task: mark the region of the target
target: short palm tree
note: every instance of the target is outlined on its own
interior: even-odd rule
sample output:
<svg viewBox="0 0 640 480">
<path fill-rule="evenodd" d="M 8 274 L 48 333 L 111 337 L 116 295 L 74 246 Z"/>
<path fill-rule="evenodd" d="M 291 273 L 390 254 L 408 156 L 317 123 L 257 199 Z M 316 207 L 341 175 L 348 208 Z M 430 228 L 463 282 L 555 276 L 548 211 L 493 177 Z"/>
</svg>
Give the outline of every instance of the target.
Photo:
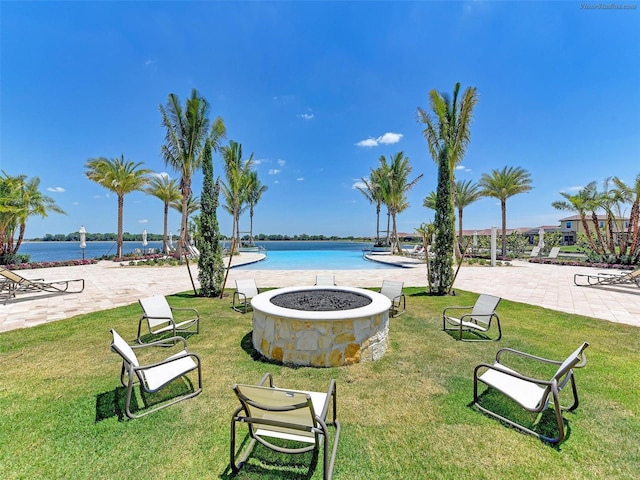
<svg viewBox="0 0 640 480">
<path fill-rule="evenodd" d="M 405 210 L 409 205 L 407 198 L 407 192 L 422 178 L 423 174 L 410 181 L 408 178 L 412 170 L 408 157 L 406 157 L 402 151 L 387 159 L 384 155 L 379 158 L 380 166 L 380 187 L 382 191 L 382 196 L 391 216 L 393 245 L 394 249 L 399 253 L 401 252 L 401 246 L 399 240 L 397 229 L 397 214 Z"/>
<path fill-rule="evenodd" d="M 268 187 L 262 184 L 259 179 L 256 171 L 251 171 L 249 174 L 247 196 L 247 203 L 249 208 L 250 224 L 250 241 L 253 242 L 253 219 L 255 207 L 260 200 L 262 196 L 268 189 Z"/>
<path fill-rule="evenodd" d="M 240 242 L 239 220 L 241 213 L 247 208 L 247 198 L 250 180 L 250 174 L 253 163 L 253 153 L 248 160 L 242 160 L 242 145 L 234 141 L 230 141 L 228 146 L 221 147 L 221 153 L 223 158 L 226 180 L 222 181 L 221 188 L 225 202 L 223 206 L 233 217 L 232 235 L 236 240 L 236 245 L 239 246 Z"/>
<path fill-rule="evenodd" d="M 168 253 L 167 249 L 168 231 L 168 216 L 169 206 L 175 202 L 181 202 L 182 197 L 179 186 L 176 179 L 169 179 L 169 176 L 165 174 L 155 175 L 150 178 L 149 184 L 145 190 L 148 194 L 154 196 L 162 201 L 164 206 L 163 215 L 163 249 L 164 253 Z"/>
<path fill-rule="evenodd" d="M 629 246 L 629 251 L 628 255 L 632 257 L 632 262 L 637 264 L 640 259 L 640 174 L 638 174 L 630 185 L 627 185 L 617 177 L 613 177 L 613 182 L 619 191 L 623 201 L 631 205 L 629 220 L 629 224 L 627 228 L 626 242 Z"/>
<path fill-rule="evenodd" d="M 113 192 L 117 195 L 118 203 L 118 215 L 117 256 L 122 257 L 123 235 L 123 218 L 124 196 L 134 191 L 143 190 L 148 181 L 147 175 L 153 172 L 148 169 L 141 168 L 142 162 L 135 163 L 131 161 L 125 161 L 123 154 L 120 158 L 108 159 L 104 157 L 94 158 L 87 161 L 86 166 L 86 177 Z"/>
<path fill-rule="evenodd" d="M 566 200 L 560 201 L 554 201 L 551 205 L 555 208 L 561 210 L 574 212 L 578 214 L 585 231 L 585 235 L 593 252 L 599 251 L 592 234 L 592 230 L 588 224 L 587 215 L 597 193 L 596 182 L 590 182 L 587 186 L 581 189 L 576 194 L 571 194 L 564 192 L 559 193 Z"/>
<path fill-rule="evenodd" d="M 505 258 L 507 254 L 506 215 L 506 200 L 515 195 L 528 192 L 532 189 L 531 185 L 532 181 L 530 173 L 525 169 L 521 167 L 510 167 L 506 166 L 500 170 L 492 170 L 491 174 L 483 174 L 479 182 L 483 195 L 499 199 L 501 204 L 502 232 L 502 257 Z"/>
<path fill-rule="evenodd" d="M 455 206 L 458 210 L 458 231 L 459 243 L 462 244 L 463 218 L 463 210 L 468 206 L 482 197 L 482 192 L 479 185 L 469 180 L 464 181 L 456 181 L 456 189 Z M 423 200 L 423 206 L 430 209 L 435 210 L 437 201 L 436 192 L 431 191 Z"/>
<path fill-rule="evenodd" d="M 362 178 L 361 179 L 365 187 L 357 186 L 356 187 L 365 197 L 368 201 L 376 207 L 376 245 L 380 245 L 380 216 L 381 206 L 384 202 L 380 180 L 378 177 L 380 176 L 380 169 L 372 169 L 368 179 Z"/>
<path fill-rule="evenodd" d="M 182 195 L 181 224 L 180 238 L 176 252 L 177 257 L 181 256 L 183 245 L 187 242 L 188 228 L 188 217 L 187 202 L 192 193 L 192 176 L 202 165 L 205 144 L 208 140 L 213 151 L 217 151 L 221 140 L 226 136 L 226 130 L 222 117 L 217 117 L 211 126 L 208 117 L 209 105 L 205 98 L 199 95 L 196 89 L 193 89 L 190 97 L 183 108 L 177 95 L 170 93 L 166 106 L 159 106 L 162 117 L 162 124 L 165 128 L 165 142 L 161 148 L 162 156 L 166 164 L 180 174 L 180 184 Z"/>
<path fill-rule="evenodd" d="M 2 259 L 8 259 L 17 253 L 24 238 L 28 218 L 35 215 L 47 217 L 50 212 L 66 214 L 55 202 L 53 198 L 42 194 L 39 188 L 41 180 L 37 177 L 28 180 L 25 174 L 13 177 L 3 172 L 4 177 L 0 177 L 0 263 L 11 263 Z M 18 231 L 18 239 L 14 239 L 16 227 Z"/>
<path fill-rule="evenodd" d="M 456 181 L 456 185 L 455 206 L 458 211 L 458 232 L 459 244 L 462 245 L 463 231 L 463 210 L 468 206 L 483 196 L 480 186 L 476 183 L 474 183 L 470 180 L 464 181 Z"/>
</svg>

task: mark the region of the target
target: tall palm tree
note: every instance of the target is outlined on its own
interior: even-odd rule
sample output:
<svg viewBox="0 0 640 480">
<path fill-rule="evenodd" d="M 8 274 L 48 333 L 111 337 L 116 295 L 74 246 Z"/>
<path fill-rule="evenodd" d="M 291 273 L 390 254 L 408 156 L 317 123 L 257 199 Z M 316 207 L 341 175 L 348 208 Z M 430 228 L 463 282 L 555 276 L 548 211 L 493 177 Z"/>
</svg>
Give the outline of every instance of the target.
<svg viewBox="0 0 640 480">
<path fill-rule="evenodd" d="M 262 184 L 259 179 L 256 171 L 250 171 L 248 180 L 247 201 L 249 209 L 250 221 L 250 239 L 253 244 L 253 219 L 255 207 L 260 200 L 262 196 L 268 189 L 268 187 Z"/>
<path fill-rule="evenodd" d="M 473 111 L 478 99 L 476 87 L 467 87 L 459 100 L 460 83 L 458 81 L 454 87 L 452 99 L 447 93 L 440 93 L 435 90 L 429 91 L 431 114 L 418 106 L 418 121 L 424 125 L 423 134 L 427 142 L 430 153 L 434 162 L 439 163 L 441 153 L 445 152 L 448 157 L 451 197 L 452 206 L 455 205 L 456 188 L 455 181 L 455 170 L 463 158 L 470 140 L 470 126 L 473 115 Z M 455 223 L 452 228 L 455 232 Z M 456 254 L 460 253 L 456 249 Z"/>
<path fill-rule="evenodd" d="M 483 195 L 499 199 L 501 204 L 502 226 L 502 257 L 505 258 L 507 254 L 506 215 L 506 200 L 515 195 L 528 192 L 532 189 L 531 185 L 532 181 L 530 173 L 525 169 L 521 167 L 510 167 L 506 166 L 499 170 L 492 170 L 491 174 L 482 174 L 479 184 L 482 189 Z"/>
<path fill-rule="evenodd" d="M 236 238 L 236 244 L 238 247 L 240 242 L 239 219 L 240 215 L 247 208 L 247 198 L 250 179 L 250 174 L 253 163 L 253 153 L 248 160 L 242 160 L 242 145 L 232 140 L 231 139 L 228 146 L 221 147 L 221 153 L 223 157 L 226 181 L 222 181 L 221 188 L 225 201 L 224 207 L 233 217 L 232 236 Z"/>
<path fill-rule="evenodd" d="M 177 258 L 181 256 L 183 246 L 186 242 L 188 231 L 188 219 L 187 202 L 192 193 L 192 176 L 202 165 L 205 143 L 208 139 L 214 151 L 218 150 L 221 140 L 226 136 L 226 131 L 222 117 L 217 117 L 211 126 L 208 117 L 209 105 L 205 98 L 199 95 L 196 89 L 193 89 L 190 97 L 183 108 L 177 96 L 173 93 L 169 94 L 166 106 L 158 106 L 162 116 L 162 125 L 166 128 L 165 141 L 161 148 L 162 156 L 166 164 L 179 173 L 181 177 L 180 186 L 182 194 L 181 225 L 180 237 L 176 253 Z"/>
<path fill-rule="evenodd" d="M 588 223 L 587 214 L 592 205 L 597 192 L 596 182 L 590 182 L 587 186 L 581 189 L 575 194 L 570 194 L 566 192 L 560 192 L 560 195 L 566 200 L 560 201 L 554 201 L 551 205 L 555 208 L 561 210 L 574 212 L 578 214 L 584 229 L 587 240 L 591 248 L 594 252 L 599 251 L 592 234 L 592 230 Z"/>
<path fill-rule="evenodd" d="M 370 179 L 360 178 L 364 185 L 364 187 L 357 185 L 356 187 L 365 197 L 370 203 L 375 205 L 376 209 L 376 245 L 380 245 L 380 217 L 381 205 L 383 204 L 384 200 L 382 196 L 382 191 L 379 177 L 380 175 L 380 169 L 372 169 L 369 178 Z"/>
<path fill-rule="evenodd" d="M 388 159 L 383 155 L 379 158 L 380 166 L 380 185 L 384 202 L 387 206 L 391 217 L 393 245 L 397 252 L 401 254 L 401 248 L 398 235 L 396 216 L 410 206 L 407 200 L 407 192 L 422 178 L 423 174 L 421 174 L 410 182 L 408 178 L 412 170 L 408 157 L 405 156 L 403 152 L 399 152 Z"/>
<path fill-rule="evenodd" d="M 177 202 L 181 202 L 182 196 L 176 179 L 169 179 L 169 176 L 165 174 L 155 175 L 151 177 L 149 184 L 145 190 L 147 193 L 158 198 L 162 201 L 164 206 L 163 221 L 163 249 L 164 253 L 167 253 L 168 228 L 168 213 L 170 204 Z"/>
<path fill-rule="evenodd" d="M 95 158 L 88 160 L 85 166 L 87 169 L 85 173 L 88 178 L 93 181 L 113 192 L 117 195 L 118 207 L 118 224 L 117 247 L 117 256 L 122 257 L 123 235 L 122 226 L 123 220 L 124 196 L 134 191 L 143 190 L 148 182 L 148 174 L 152 173 L 151 170 L 142 168 L 143 162 L 135 163 L 131 161 L 125 161 L 123 154 L 120 158 L 108 159 L 104 157 Z"/>
</svg>

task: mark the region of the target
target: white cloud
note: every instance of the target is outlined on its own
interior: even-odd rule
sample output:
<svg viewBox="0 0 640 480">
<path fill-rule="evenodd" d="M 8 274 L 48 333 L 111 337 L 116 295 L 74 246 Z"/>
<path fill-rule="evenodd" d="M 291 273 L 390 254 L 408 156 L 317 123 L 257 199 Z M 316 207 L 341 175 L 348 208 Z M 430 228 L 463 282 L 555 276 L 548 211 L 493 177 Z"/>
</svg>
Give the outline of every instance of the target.
<svg viewBox="0 0 640 480">
<path fill-rule="evenodd" d="M 302 113 L 304 114 L 300 114 L 296 115 L 297 117 L 305 120 L 309 120 L 314 118 L 314 114 L 312 113 Z"/>
<path fill-rule="evenodd" d="M 278 184 L 279 182 L 280 181 L 276 180 L 275 179 L 274 184 Z"/>
<path fill-rule="evenodd" d="M 254 159 L 253 161 L 253 165 L 257 166 L 262 164 L 266 161 L 263 159 Z"/>
<path fill-rule="evenodd" d="M 365 183 L 363 181 L 359 180 L 358 180 L 352 185 L 352 189 L 356 189 L 360 188 L 365 189 L 367 188 Z"/>
<path fill-rule="evenodd" d="M 299 177 L 295 180 L 298 181 L 304 181 L 304 177 Z"/>
<path fill-rule="evenodd" d="M 65 189 L 62 187 L 49 187 L 46 189 L 50 192 L 59 193 L 65 192 Z"/>
<path fill-rule="evenodd" d="M 388 132 L 383 135 L 377 139 L 378 142 L 384 144 L 394 144 L 399 142 L 403 136 L 403 134 L 395 133 Z"/>
<path fill-rule="evenodd" d="M 171 179 L 169 173 L 165 172 L 153 172 L 149 175 L 154 176 L 159 178 L 163 178 Z"/>
<path fill-rule="evenodd" d="M 149 223 L 148 222 L 148 220 L 146 219 L 142 219 L 137 222 L 143 224 Z"/>
<path fill-rule="evenodd" d="M 455 170 L 460 170 L 466 172 L 471 172 L 471 169 L 468 168 L 463 165 L 459 165 L 455 167 Z"/>
<path fill-rule="evenodd" d="M 279 174 L 281 170 L 277 169 L 269 169 L 268 174 L 271 175 L 275 175 Z"/>
<path fill-rule="evenodd" d="M 375 147 L 381 144 L 394 144 L 399 142 L 403 136 L 403 134 L 390 132 L 388 132 L 376 138 L 369 137 L 369 138 L 360 141 L 355 144 L 356 146 L 365 147 Z"/>
<path fill-rule="evenodd" d="M 585 187 L 581 186 L 570 186 L 572 187 L 568 187 L 560 191 L 563 191 L 561 192 L 574 191 L 579 191 L 583 189 Z"/>
<path fill-rule="evenodd" d="M 285 166 L 286 162 L 285 160 L 279 159 L 278 161 L 277 159 L 277 164 L 282 167 Z"/>
<path fill-rule="evenodd" d="M 148 58 L 145 62 L 145 66 L 148 66 L 156 62 L 152 61 L 154 60 L 149 59 Z"/>
<path fill-rule="evenodd" d="M 372 138 L 368 138 L 368 139 L 360 141 L 356 143 L 356 146 L 365 147 L 374 147 L 378 145 L 378 142 L 374 139 Z"/>
</svg>

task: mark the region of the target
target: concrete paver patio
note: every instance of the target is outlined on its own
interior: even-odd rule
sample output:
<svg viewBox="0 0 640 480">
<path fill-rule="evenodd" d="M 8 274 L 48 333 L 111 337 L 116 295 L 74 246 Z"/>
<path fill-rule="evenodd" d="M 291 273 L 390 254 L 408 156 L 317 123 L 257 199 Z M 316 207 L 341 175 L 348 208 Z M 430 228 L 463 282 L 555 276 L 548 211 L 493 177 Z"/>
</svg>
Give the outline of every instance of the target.
<svg viewBox="0 0 640 480">
<path fill-rule="evenodd" d="M 25 270 L 18 272 L 27 278 L 43 278 L 47 281 L 85 278 L 85 289 L 82 293 L 46 296 L 22 294 L 15 299 L 0 301 L 0 332 L 37 325 L 87 313 L 135 303 L 139 298 L 155 294 L 168 295 L 193 290 L 186 266 L 138 267 L 123 266 L 109 261 L 101 261 L 92 265 Z M 594 273 L 601 269 L 531 263 L 524 261 L 514 261 L 510 267 L 461 267 L 453 289 L 492 294 L 510 300 L 540 306 L 554 310 L 583 315 L 620 323 L 640 326 L 640 289 L 635 286 L 617 287 L 576 287 L 573 282 L 574 273 Z M 404 281 L 405 286 L 426 286 L 426 272 L 424 264 L 417 264 L 412 268 L 399 268 L 384 270 L 247 270 L 231 268 L 226 287 L 232 289 L 237 278 L 254 278 L 259 287 L 280 287 L 313 284 L 317 274 L 334 274 L 338 285 L 366 287 L 379 287 L 384 279 Z M 244 253 L 233 258 L 234 265 L 257 261 L 256 254 Z M 401 261 L 406 264 L 406 257 L 387 256 L 387 262 Z M 197 286 L 197 265 L 191 264 L 191 269 Z"/>
</svg>

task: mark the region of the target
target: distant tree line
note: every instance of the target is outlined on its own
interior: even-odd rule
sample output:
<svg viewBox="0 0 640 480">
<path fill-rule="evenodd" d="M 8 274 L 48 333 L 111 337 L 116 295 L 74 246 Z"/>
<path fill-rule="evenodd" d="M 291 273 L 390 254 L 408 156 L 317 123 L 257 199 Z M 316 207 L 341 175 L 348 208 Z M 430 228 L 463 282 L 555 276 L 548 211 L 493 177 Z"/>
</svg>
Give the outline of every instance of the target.
<svg viewBox="0 0 640 480">
<path fill-rule="evenodd" d="M 371 241 L 371 237 L 346 236 L 348 237 L 302 234 L 298 235 L 264 234 L 257 234 L 252 238 L 256 241 L 361 241 L 366 242 Z M 80 241 L 80 234 L 76 232 L 65 234 L 46 234 L 42 237 L 33 238 L 32 241 Z M 117 241 L 118 233 L 92 233 L 86 232 L 86 241 Z M 142 241 L 142 233 L 137 233 L 133 234 L 128 232 L 123 232 L 123 241 Z M 163 234 L 147 233 L 147 241 L 163 241 Z M 241 238 L 246 241 L 251 239 L 248 234 Z M 228 236 L 220 235 L 221 240 L 229 240 Z"/>
</svg>

